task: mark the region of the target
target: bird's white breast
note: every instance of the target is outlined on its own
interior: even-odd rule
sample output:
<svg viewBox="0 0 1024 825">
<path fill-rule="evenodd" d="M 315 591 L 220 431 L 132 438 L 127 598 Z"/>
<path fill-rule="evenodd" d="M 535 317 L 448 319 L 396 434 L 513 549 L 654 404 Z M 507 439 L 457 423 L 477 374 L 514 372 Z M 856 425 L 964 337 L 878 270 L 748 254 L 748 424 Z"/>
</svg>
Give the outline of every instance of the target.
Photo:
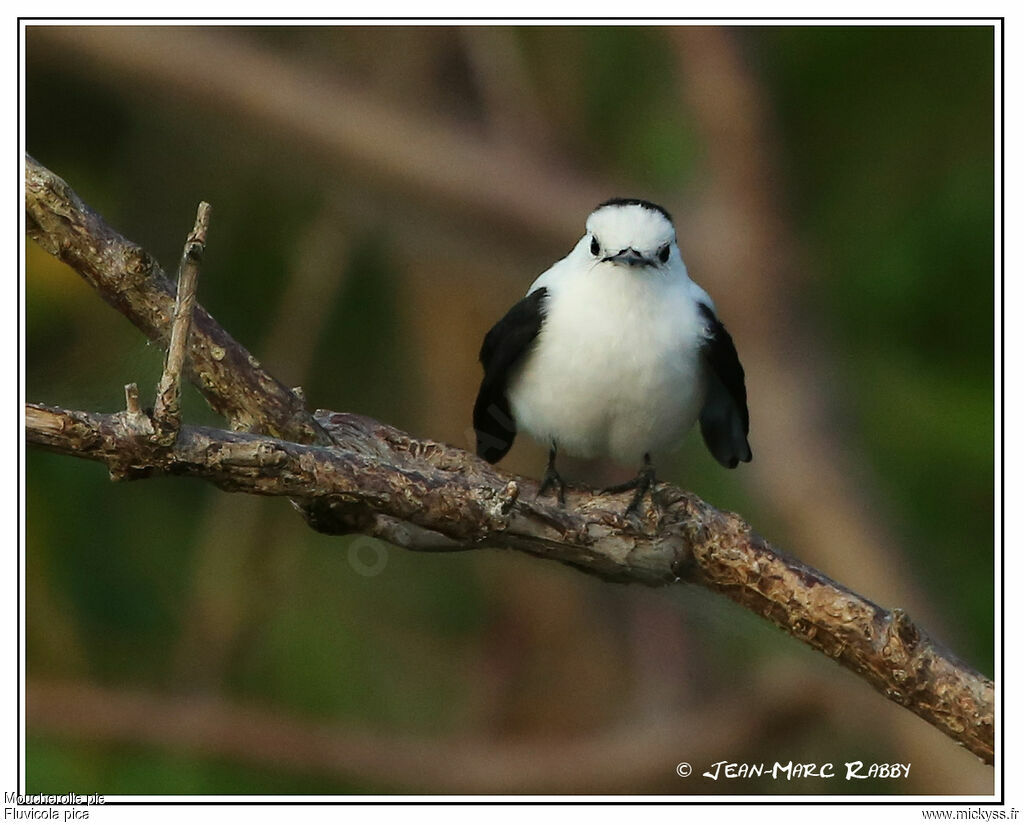
<svg viewBox="0 0 1024 825">
<path fill-rule="evenodd" d="M 568 453 L 582 457 L 608 456 L 625 465 L 640 465 L 645 453 L 656 454 L 675 445 L 695 422 L 704 399 L 706 383 L 699 352 L 702 327 L 695 299 L 707 295 L 685 275 L 685 270 L 659 271 L 604 263 L 578 268 L 565 259 L 539 278 L 532 288 L 548 287 L 544 322 L 532 349 L 509 384 L 509 399 L 517 424 L 543 443 L 554 442 Z"/>
</svg>

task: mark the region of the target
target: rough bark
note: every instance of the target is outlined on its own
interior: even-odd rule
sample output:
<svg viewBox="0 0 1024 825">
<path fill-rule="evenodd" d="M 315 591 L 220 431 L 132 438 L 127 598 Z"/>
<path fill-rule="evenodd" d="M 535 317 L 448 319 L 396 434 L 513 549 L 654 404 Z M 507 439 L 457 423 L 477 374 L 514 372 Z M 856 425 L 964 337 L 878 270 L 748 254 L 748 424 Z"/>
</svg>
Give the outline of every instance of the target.
<svg viewBox="0 0 1024 825">
<path fill-rule="evenodd" d="M 57 452 L 103 462 L 116 480 L 162 473 L 202 478 L 226 490 L 291 498 L 313 529 L 332 534 L 363 533 L 415 551 L 450 551 L 499 546 L 558 561 L 607 580 L 659 586 L 687 582 L 719 592 L 859 674 L 882 694 L 913 711 L 986 761 L 993 761 L 994 685 L 932 640 L 901 609 L 885 610 L 771 546 L 737 515 L 717 510 L 692 494 L 665 485 L 658 490 L 659 508 L 648 508 L 640 519 L 624 518 L 625 498 L 572 488 L 563 509 L 548 499 L 536 500 L 537 483 L 501 472 L 461 449 L 417 438 L 362 416 L 321 411 L 314 418 L 302 408 L 301 397 L 275 380 L 197 305 L 188 349 L 191 379 L 234 429 L 242 432 L 183 426 L 170 446 L 155 440 L 153 421 L 140 407 L 136 388 L 127 387 L 127 410 L 109 415 L 30 404 L 24 409 L 28 442 Z M 71 266 L 150 337 L 167 345 L 175 291 L 148 254 L 110 229 L 61 179 L 27 158 L 26 191 L 29 235 Z"/>
</svg>

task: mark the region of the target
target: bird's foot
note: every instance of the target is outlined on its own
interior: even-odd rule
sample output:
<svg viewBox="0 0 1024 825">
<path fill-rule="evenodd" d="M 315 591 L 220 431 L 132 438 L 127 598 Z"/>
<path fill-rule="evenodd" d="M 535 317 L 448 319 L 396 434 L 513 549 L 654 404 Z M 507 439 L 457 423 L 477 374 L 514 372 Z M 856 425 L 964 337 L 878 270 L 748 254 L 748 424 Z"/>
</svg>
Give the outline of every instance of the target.
<svg viewBox="0 0 1024 825">
<path fill-rule="evenodd" d="M 642 469 L 638 473 L 636 477 L 625 482 L 601 489 L 602 494 L 615 494 L 635 490 L 634 496 L 625 511 L 625 515 L 637 514 L 645 495 L 649 493 L 652 504 L 657 511 L 658 504 L 655 498 L 655 490 L 657 483 L 654 469 L 647 459 Z"/>
<path fill-rule="evenodd" d="M 541 497 L 550 489 L 557 488 L 557 500 L 560 506 L 565 506 L 565 494 L 566 484 L 554 467 L 549 465 L 546 469 L 537 493 L 537 498 Z"/>
</svg>

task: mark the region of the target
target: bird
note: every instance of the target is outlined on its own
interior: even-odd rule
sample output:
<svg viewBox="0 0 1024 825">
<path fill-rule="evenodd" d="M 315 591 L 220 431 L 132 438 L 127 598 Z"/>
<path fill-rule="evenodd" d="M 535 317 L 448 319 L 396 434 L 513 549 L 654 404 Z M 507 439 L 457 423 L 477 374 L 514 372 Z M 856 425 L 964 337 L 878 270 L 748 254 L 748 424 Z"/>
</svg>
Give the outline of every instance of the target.
<svg viewBox="0 0 1024 825">
<path fill-rule="evenodd" d="M 733 341 L 707 292 L 691 280 L 679 249 L 672 215 L 663 207 L 645 199 L 617 197 L 603 202 L 586 218 L 585 233 L 568 254 L 540 275 L 524 295 L 485 335 L 479 354 L 484 373 L 472 413 L 477 455 L 494 465 L 508 453 L 520 428 L 549 449 L 548 461 L 537 495 L 555 490 L 559 504 L 565 506 L 565 483 L 555 467 L 559 450 L 580 458 L 604 457 L 624 466 L 640 466 L 635 479 L 602 490 L 606 493 L 635 492 L 626 513 L 636 513 L 648 491 L 654 504 L 655 458 L 678 445 L 697 420 L 707 449 L 727 469 L 751 460 L 745 375 Z"/>
</svg>

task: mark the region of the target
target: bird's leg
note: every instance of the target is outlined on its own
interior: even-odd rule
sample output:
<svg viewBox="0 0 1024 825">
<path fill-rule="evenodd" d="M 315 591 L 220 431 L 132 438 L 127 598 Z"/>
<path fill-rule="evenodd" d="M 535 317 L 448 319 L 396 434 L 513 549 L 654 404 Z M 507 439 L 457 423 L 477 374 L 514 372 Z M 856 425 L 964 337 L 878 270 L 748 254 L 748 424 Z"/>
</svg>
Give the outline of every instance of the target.
<svg viewBox="0 0 1024 825">
<path fill-rule="evenodd" d="M 654 503 L 654 489 L 656 485 L 655 470 L 651 461 L 650 454 L 644 454 L 644 462 L 636 477 L 620 484 L 605 488 L 600 492 L 608 494 L 612 494 L 635 490 L 634 496 L 626 510 L 626 514 L 635 513 L 647 492 L 651 493 L 652 503 Z"/>
<path fill-rule="evenodd" d="M 565 507 L 565 483 L 555 468 L 555 463 L 557 448 L 553 441 L 550 449 L 548 461 L 542 481 L 537 494 L 538 498 L 544 494 L 547 490 L 553 487 L 557 487 L 557 500 L 561 506 Z"/>
</svg>

